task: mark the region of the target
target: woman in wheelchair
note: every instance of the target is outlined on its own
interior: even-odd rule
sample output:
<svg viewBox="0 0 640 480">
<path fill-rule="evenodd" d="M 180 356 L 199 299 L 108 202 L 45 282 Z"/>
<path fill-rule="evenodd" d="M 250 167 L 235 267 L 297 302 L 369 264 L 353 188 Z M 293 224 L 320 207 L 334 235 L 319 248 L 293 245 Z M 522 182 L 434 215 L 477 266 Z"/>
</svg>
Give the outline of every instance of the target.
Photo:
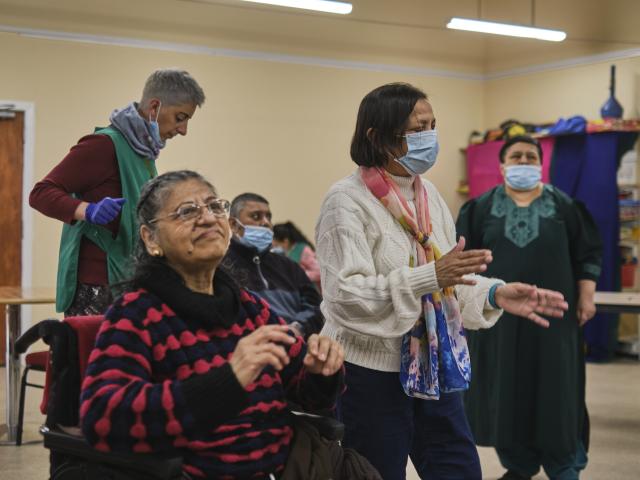
<svg viewBox="0 0 640 480">
<path fill-rule="evenodd" d="M 290 400 L 311 411 L 331 408 L 343 384 L 343 349 L 330 338 L 312 335 L 306 343 L 272 313 L 263 299 L 238 288 L 227 274 L 217 268 L 226 252 L 230 242 L 229 203 L 217 197 L 214 187 L 198 173 L 178 170 L 158 176 L 143 187 L 138 205 L 139 245 L 132 282 L 108 310 L 91 355 L 81 394 L 82 431 L 96 450 L 115 452 L 150 452 L 183 455 L 183 471 L 195 478 L 217 479 L 280 478 L 288 465 L 294 434 L 293 421 L 287 405 Z"/>
</svg>

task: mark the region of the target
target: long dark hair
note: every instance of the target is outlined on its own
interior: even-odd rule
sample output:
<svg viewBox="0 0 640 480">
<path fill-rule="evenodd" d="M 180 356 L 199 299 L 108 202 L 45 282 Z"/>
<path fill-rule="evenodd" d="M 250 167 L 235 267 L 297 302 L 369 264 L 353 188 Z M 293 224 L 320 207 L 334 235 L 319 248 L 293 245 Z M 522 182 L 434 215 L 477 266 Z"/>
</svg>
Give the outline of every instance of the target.
<svg viewBox="0 0 640 480">
<path fill-rule="evenodd" d="M 306 244 L 313 250 L 315 250 L 314 246 L 300 230 L 291 222 L 287 220 L 287 222 L 273 225 L 273 229 L 274 239 L 278 241 L 288 240 L 292 244 L 300 242 Z"/>
<path fill-rule="evenodd" d="M 417 102 L 422 99 L 426 100 L 427 96 L 423 91 L 407 83 L 391 83 L 377 88 L 366 95 L 361 102 L 358 113 L 355 130 L 352 140 L 350 154 L 353 161 L 360 166 L 373 167 L 384 167 L 388 160 L 391 150 L 401 145 L 401 137 L 407 125 L 411 114 Z"/>
<path fill-rule="evenodd" d="M 139 226 L 144 225 L 152 231 L 156 230 L 156 224 L 151 222 L 157 216 L 177 184 L 190 180 L 196 180 L 209 187 L 215 196 L 216 194 L 215 187 L 200 174 L 190 170 L 180 170 L 167 172 L 148 181 L 141 190 L 136 209 L 137 221 Z M 138 233 L 133 260 L 133 277 L 128 283 L 134 285 L 139 285 L 141 280 L 151 275 L 161 266 L 166 266 L 166 259 L 162 257 L 155 257 L 149 254 L 141 237 Z"/>
</svg>

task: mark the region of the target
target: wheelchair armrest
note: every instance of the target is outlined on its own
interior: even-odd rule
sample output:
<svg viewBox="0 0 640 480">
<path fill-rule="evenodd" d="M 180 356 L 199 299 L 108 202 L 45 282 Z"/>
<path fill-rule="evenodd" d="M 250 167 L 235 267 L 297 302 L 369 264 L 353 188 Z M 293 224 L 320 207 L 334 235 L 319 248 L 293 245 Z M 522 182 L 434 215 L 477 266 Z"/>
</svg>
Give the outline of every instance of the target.
<svg viewBox="0 0 640 480">
<path fill-rule="evenodd" d="M 326 416 L 322 416 L 304 412 L 292 411 L 293 414 L 300 418 L 302 418 L 316 428 L 322 437 L 330 441 L 340 441 L 343 437 L 345 428 L 344 424 L 334 418 Z"/>
<path fill-rule="evenodd" d="M 83 437 L 64 432 L 42 427 L 41 432 L 44 438 L 44 447 L 54 452 L 64 454 L 90 462 L 112 466 L 132 474 L 137 473 L 144 474 L 145 478 L 149 477 L 160 480 L 169 480 L 182 477 L 182 457 L 173 458 L 150 454 L 102 452 L 94 449 Z"/>
<path fill-rule="evenodd" d="M 55 319 L 47 319 L 39 322 L 31 327 L 18 338 L 15 343 L 15 350 L 17 354 L 24 354 L 31 345 L 41 339 L 47 344 L 50 345 L 52 336 L 58 335 L 62 330 L 62 325 L 60 321 Z"/>
</svg>

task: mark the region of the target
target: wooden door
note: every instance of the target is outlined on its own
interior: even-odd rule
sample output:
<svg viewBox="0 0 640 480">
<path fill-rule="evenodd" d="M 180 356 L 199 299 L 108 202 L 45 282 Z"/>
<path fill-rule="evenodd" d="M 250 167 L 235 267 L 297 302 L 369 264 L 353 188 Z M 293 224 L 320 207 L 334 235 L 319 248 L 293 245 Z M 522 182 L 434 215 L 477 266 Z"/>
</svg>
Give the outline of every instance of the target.
<svg viewBox="0 0 640 480">
<path fill-rule="evenodd" d="M 6 285 L 17 286 L 21 285 L 22 200 L 23 166 L 23 139 L 24 113 L 5 110 L 0 110 L 0 285 Z M 4 365 L 6 344 L 5 305 L 0 305 L 0 363 Z"/>
</svg>

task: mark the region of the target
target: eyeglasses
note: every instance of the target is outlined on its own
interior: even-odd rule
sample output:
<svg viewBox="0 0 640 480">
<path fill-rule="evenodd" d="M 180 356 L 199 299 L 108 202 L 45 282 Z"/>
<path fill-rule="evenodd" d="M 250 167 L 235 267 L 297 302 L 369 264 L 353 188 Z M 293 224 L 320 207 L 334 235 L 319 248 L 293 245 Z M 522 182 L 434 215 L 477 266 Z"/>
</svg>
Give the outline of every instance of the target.
<svg viewBox="0 0 640 480">
<path fill-rule="evenodd" d="M 167 218 L 178 219 L 185 222 L 198 219 L 202 216 L 204 207 L 211 214 L 217 217 L 223 217 L 228 218 L 230 210 L 230 202 L 223 199 L 214 199 L 204 204 L 198 204 L 194 202 L 186 203 L 178 207 L 176 211 L 163 217 L 158 217 L 149 221 L 148 223 L 152 224 L 160 220 L 167 219 Z"/>
</svg>

